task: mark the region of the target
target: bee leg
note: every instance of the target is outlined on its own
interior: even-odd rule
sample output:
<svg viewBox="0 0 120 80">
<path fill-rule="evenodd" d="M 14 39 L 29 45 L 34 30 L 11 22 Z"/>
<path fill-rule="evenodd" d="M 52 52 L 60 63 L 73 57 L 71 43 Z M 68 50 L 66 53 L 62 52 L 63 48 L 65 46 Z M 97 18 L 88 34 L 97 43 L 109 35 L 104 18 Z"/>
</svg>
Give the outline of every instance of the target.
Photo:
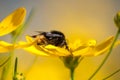
<svg viewBox="0 0 120 80">
<path fill-rule="evenodd" d="M 64 40 L 62 44 L 61 43 L 61 47 L 64 46 L 65 46 L 65 47 L 69 52 L 69 48 L 66 41 Z"/>
</svg>

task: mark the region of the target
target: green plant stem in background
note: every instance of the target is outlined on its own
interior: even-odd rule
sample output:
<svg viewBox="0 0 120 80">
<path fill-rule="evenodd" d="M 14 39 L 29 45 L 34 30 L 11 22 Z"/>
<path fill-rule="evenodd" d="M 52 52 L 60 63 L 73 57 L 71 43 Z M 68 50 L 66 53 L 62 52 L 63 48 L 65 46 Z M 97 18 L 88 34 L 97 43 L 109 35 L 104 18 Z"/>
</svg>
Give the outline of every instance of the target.
<svg viewBox="0 0 120 80">
<path fill-rule="evenodd" d="M 14 71 L 13 80 L 16 80 L 17 68 L 18 62 L 18 58 L 16 56 L 15 62 Z"/>
<path fill-rule="evenodd" d="M 4 70 L 2 74 L 2 80 L 8 80 L 12 78 L 13 76 L 12 77 L 13 71 L 12 73 L 13 69 L 13 64 L 12 66 L 14 57 L 14 52 L 12 51 L 8 54 L 10 54 L 9 57 L 9 59 L 6 65 L 7 66 L 4 66 L 3 70 L 4 68 Z"/>
<path fill-rule="evenodd" d="M 115 43 L 118 38 L 118 37 L 120 33 L 120 29 L 119 28 L 116 34 L 115 38 L 109 50 L 107 55 L 105 57 L 100 65 L 96 70 L 90 77 L 88 80 L 92 80 L 92 79 L 98 72 L 100 70 L 107 60 L 111 53 Z"/>
<path fill-rule="evenodd" d="M 18 62 L 18 58 L 16 56 L 15 63 L 14 70 L 14 74 L 18 73 L 17 72 L 17 68 Z"/>
<path fill-rule="evenodd" d="M 5 72 L 6 74 L 5 69 L 6 71 L 5 67 L 3 67 L 1 76 L 0 80 L 6 80 L 4 79 L 5 77 Z"/>
<path fill-rule="evenodd" d="M 117 70 L 108 76 L 103 79 L 103 80 L 107 80 L 108 79 L 117 73 L 120 72 L 120 69 Z"/>
<path fill-rule="evenodd" d="M 0 67 L 4 66 L 9 60 L 10 58 L 9 56 L 1 65 L 0 63 Z"/>
</svg>

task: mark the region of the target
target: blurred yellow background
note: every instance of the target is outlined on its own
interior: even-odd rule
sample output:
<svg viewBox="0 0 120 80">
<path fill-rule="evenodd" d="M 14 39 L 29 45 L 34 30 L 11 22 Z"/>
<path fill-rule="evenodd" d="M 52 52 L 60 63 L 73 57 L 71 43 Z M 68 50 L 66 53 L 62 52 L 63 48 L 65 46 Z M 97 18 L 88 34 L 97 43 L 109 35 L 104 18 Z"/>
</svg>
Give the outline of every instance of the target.
<svg viewBox="0 0 120 80">
<path fill-rule="evenodd" d="M 62 31 L 65 35 L 68 42 L 72 42 L 77 39 L 85 40 L 90 39 L 96 39 L 98 43 L 105 39 L 106 38 L 112 35 L 115 35 L 117 29 L 114 24 L 113 19 L 114 15 L 120 10 L 119 0 L 1 0 L 0 3 L 0 20 L 1 20 L 10 13 L 17 8 L 22 6 L 26 8 L 27 10 L 27 17 L 29 13 L 32 8 L 34 11 L 31 22 L 29 24 L 23 35 L 19 40 L 25 40 L 25 35 L 29 35 L 38 34 L 34 31 L 44 31 L 57 30 Z M 69 70 L 65 68 L 62 62 L 58 58 L 54 57 L 45 57 L 37 56 L 33 55 L 21 50 L 16 50 L 16 56 L 18 57 L 19 61 L 18 66 L 18 70 L 19 72 L 23 72 L 26 76 L 26 80 L 69 80 Z M 105 55 L 101 55 L 103 56 L 91 57 L 86 57 L 80 64 L 77 68 L 75 72 L 75 80 L 87 80 L 88 78 L 94 71 L 100 63 Z M 116 47 L 113 51 L 109 59 L 102 69 L 100 71 L 93 80 L 100 80 L 106 76 L 120 67 L 119 58 L 120 55 L 119 52 L 120 47 Z M 8 34 L 7 36 L 1 37 L 0 40 L 4 40 L 10 42 L 10 37 Z M 109 79 L 110 80 L 118 80 L 120 79 L 119 72 L 118 75 L 116 75 Z M 4 56 L 3 54 L 0 56 Z"/>
</svg>

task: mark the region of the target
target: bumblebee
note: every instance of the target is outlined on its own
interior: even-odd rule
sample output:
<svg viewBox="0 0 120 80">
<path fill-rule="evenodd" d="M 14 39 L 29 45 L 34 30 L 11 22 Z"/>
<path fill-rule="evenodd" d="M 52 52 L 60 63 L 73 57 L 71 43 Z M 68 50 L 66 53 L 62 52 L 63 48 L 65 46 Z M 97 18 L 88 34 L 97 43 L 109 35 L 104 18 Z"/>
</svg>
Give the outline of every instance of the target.
<svg viewBox="0 0 120 80">
<path fill-rule="evenodd" d="M 38 35 L 34 35 L 31 37 L 36 38 L 37 38 L 37 45 L 46 45 L 50 44 L 58 47 L 66 47 L 64 48 L 68 49 L 68 47 L 65 37 L 63 33 L 59 31 L 53 30 L 54 31 L 47 32 L 43 32 L 37 31 L 40 33 Z"/>
</svg>

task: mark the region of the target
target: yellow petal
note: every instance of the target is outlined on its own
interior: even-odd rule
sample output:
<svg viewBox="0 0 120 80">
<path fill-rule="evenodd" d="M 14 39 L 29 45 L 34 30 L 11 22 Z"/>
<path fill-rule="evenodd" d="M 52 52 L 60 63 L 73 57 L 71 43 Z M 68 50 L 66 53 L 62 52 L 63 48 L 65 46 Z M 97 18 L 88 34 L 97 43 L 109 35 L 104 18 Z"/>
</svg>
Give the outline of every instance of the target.
<svg viewBox="0 0 120 80">
<path fill-rule="evenodd" d="M 34 54 L 36 55 L 45 56 L 50 56 L 44 52 L 37 49 L 33 46 L 28 47 L 24 48 L 24 50 Z"/>
<path fill-rule="evenodd" d="M 82 44 L 83 43 L 79 40 L 77 40 L 73 43 L 70 43 L 69 46 L 70 50 L 73 51 L 77 50 Z"/>
<path fill-rule="evenodd" d="M 22 41 L 19 41 L 18 44 L 15 45 L 15 47 L 16 49 L 29 47 L 33 45 L 35 43 L 30 43 Z"/>
<path fill-rule="evenodd" d="M 96 46 L 94 53 L 93 53 L 95 56 L 100 55 L 104 53 L 109 50 L 110 47 L 114 39 L 114 37 L 112 36 L 110 37 L 103 42 Z"/>
<path fill-rule="evenodd" d="M 12 13 L 2 20 L 2 22 L 0 22 L 0 36 L 1 36 L 5 35 L 13 31 L 19 27 L 23 22 L 25 18 L 26 14 L 26 9 L 22 7 L 19 8 L 12 12 Z"/>
<path fill-rule="evenodd" d="M 96 40 L 89 40 L 86 45 L 92 47 L 96 46 Z"/>
<path fill-rule="evenodd" d="M 29 36 L 26 36 L 26 38 L 27 42 L 21 41 L 18 42 L 15 46 L 15 48 L 19 49 L 20 48 L 24 48 L 29 47 L 35 44 L 36 42 L 37 41 L 33 40 L 33 38 Z"/>
<path fill-rule="evenodd" d="M 112 36 L 110 37 L 101 43 L 93 47 L 89 47 L 88 50 L 89 51 L 84 54 L 81 55 L 84 56 L 96 56 L 106 53 L 109 49 L 114 39 L 114 37 Z"/>
<path fill-rule="evenodd" d="M 11 51 L 14 49 L 14 45 L 6 42 L 4 41 L 0 41 L 0 53 L 3 53 Z"/>
<path fill-rule="evenodd" d="M 36 48 L 33 44 L 34 43 L 30 43 L 22 42 L 23 41 L 19 42 L 16 48 L 19 49 L 24 49 L 24 50 L 34 54 L 37 55 L 45 56 L 49 56 L 49 55 L 42 51 Z"/>
<path fill-rule="evenodd" d="M 76 56 L 83 56 L 88 55 L 88 52 L 92 50 L 93 50 L 96 45 L 96 41 L 94 40 L 89 40 L 86 42 L 80 44 L 82 45 L 80 45 L 75 49 L 74 50 L 73 52 L 72 50 L 73 55 Z M 90 55 L 90 54 L 89 53 L 89 55 Z"/>
<path fill-rule="evenodd" d="M 94 47 L 85 47 L 81 49 L 74 52 L 73 53 L 74 56 L 92 56 L 94 55 L 90 53 L 94 50 Z"/>
<path fill-rule="evenodd" d="M 49 51 L 50 53 L 51 51 L 51 54 L 58 56 L 66 56 L 70 55 L 70 52 L 67 52 L 69 51 L 64 48 L 57 47 L 52 45 L 48 45 L 44 47 L 46 48 L 45 49 Z"/>
</svg>

